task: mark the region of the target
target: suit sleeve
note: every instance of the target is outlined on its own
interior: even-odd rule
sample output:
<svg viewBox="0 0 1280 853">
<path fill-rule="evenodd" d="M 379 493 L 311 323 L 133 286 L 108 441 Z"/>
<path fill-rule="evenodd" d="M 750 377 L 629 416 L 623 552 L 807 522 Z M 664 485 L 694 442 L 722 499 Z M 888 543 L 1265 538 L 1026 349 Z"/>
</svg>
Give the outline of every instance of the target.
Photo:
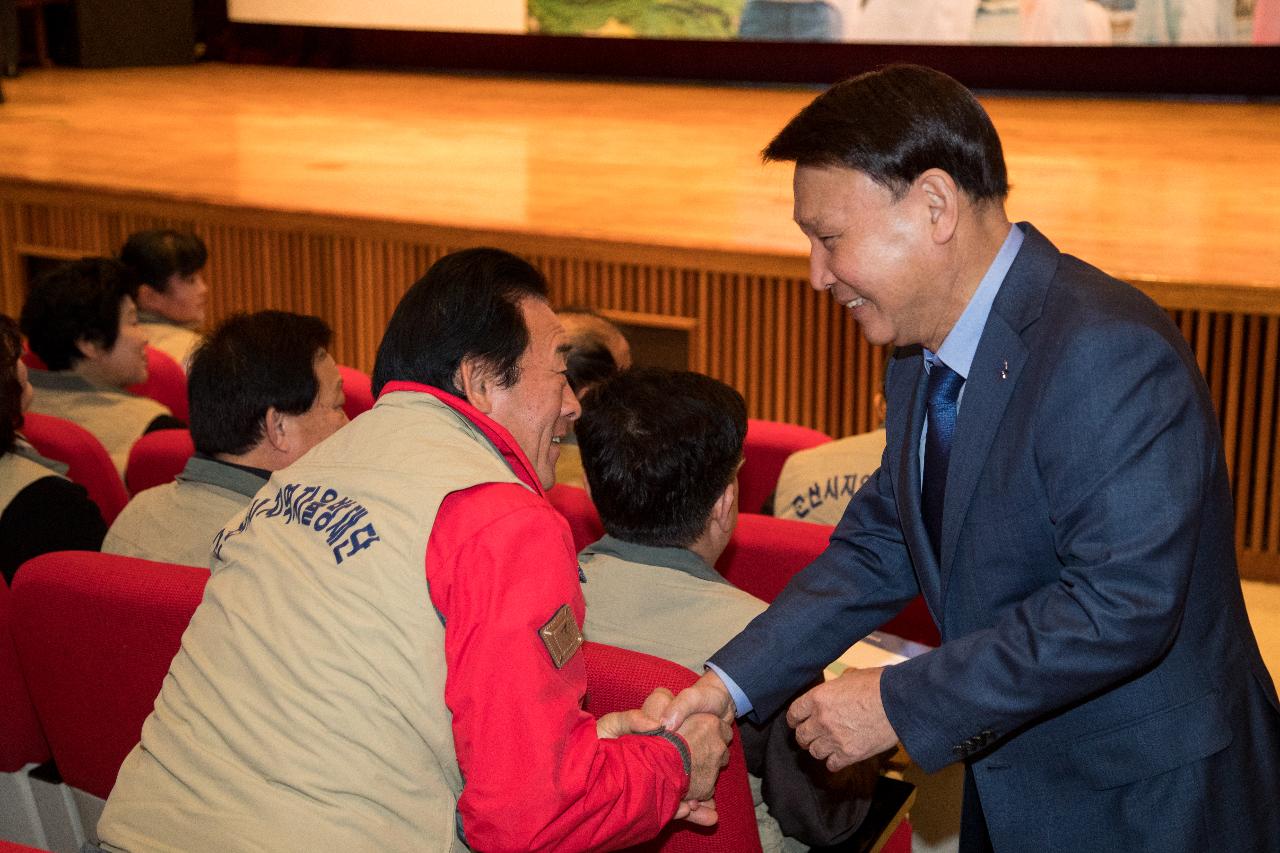
<svg viewBox="0 0 1280 853">
<path fill-rule="evenodd" d="M 1083 329 L 1061 351 L 1034 421 L 1035 459 L 1051 516 L 1045 521 L 1058 566 L 1026 566 L 1026 571 L 1057 577 L 1008 609 L 991 626 L 948 641 L 938 650 L 886 670 L 881 690 L 889 720 L 913 758 L 929 772 L 965 755 L 964 741 L 980 733 L 983 745 L 1112 686 L 1155 662 L 1171 645 L 1179 626 L 1197 550 L 1200 512 L 1222 451 L 1211 408 L 1191 357 L 1154 329 L 1140 324 L 1115 321 Z"/>
<path fill-rule="evenodd" d="M 883 464 L 874 476 L 856 493 L 822 555 L 795 576 L 768 609 L 710 659 L 724 670 L 753 703 L 749 718 L 762 723 L 852 645 L 896 615 L 919 591 L 898 519 L 891 479 Z"/>
<path fill-rule="evenodd" d="M 470 848 L 486 850 L 556 851 L 614 849 L 652 838 L 672 817 L 688 785 L 682 760 L 672 743 L 659 737 L 627 736 L 614 740 L 598 740 L 594 718 L 582 709 L 587 677 L 580 652 L 558 669 L 538 632 L 565 605 L 581 627 L 584 609 L 571 539 L 566 524 L 545 502 L 518 486 L 489 485 L 450 496 L 442 507 L 428 547 L 427 570 L 432 600 L 444 620 L 447 673 L 445 699 L 451 713 L 457 760 L 465 783 L 458 805 L 461 827 Z M 450 519 L 465 521 L 480 514 L 491 520 L 457 539 L 450 534 Z"/>
</svg>

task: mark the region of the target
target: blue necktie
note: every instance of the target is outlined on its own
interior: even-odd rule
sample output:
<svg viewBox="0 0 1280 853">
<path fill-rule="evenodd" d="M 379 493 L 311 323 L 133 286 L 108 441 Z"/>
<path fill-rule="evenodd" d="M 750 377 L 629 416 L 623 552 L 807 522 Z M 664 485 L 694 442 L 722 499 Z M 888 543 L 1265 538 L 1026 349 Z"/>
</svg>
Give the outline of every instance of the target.
<svg viewBox="0 0 1280 853">
<path fill-rule="evenodd" d="M 927 425 L 922 490 L 922 505 L 923 519 L 936 557 L 940 559 L 941 532 L 947 472 L 957 416 L 957 402 L 964 378 L 939 360 L 932 365 L 928 380 Z"/>
</svg>

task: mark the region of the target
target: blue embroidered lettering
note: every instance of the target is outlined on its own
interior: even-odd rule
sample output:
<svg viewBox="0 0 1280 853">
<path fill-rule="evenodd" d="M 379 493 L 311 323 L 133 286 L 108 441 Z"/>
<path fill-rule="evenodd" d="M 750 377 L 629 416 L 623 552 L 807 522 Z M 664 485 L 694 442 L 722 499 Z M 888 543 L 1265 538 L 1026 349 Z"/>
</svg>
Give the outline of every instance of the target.
<svg viewBox="0 0 1280 853">
<path fill-rule="evenodd" d="M 350 536 L 344 544 L 333 548 L 333 552 L 336 562 L 340 565 L 344 559 L 342 552 L 344 546 L 348 549 L 345 557 L 354 556 L 357 552 L 365 549 L 375 542 L 381 540 L 371 522 L 352 532 Z"/>
</svg>

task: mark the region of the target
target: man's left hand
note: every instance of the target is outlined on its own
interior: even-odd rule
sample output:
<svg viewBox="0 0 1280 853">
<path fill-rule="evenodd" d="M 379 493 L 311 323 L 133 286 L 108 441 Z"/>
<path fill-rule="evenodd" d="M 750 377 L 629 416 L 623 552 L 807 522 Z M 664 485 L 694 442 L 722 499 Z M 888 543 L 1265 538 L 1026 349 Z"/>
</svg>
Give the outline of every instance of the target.
<svg viewBox="0 0 1280 853">
<path fill-rule="evenodd" d="M 861 669 L 850 668 L 837 678 L 806 692 L 791 705 L 786 720 L 795 731 L 797 742 L 818 760 L 824 760 L 829 770 L 836 771 L 893 747 L 898 739 L 885 713 L 880 692 L 880 679 L 883 668 Z"/>
</svg>

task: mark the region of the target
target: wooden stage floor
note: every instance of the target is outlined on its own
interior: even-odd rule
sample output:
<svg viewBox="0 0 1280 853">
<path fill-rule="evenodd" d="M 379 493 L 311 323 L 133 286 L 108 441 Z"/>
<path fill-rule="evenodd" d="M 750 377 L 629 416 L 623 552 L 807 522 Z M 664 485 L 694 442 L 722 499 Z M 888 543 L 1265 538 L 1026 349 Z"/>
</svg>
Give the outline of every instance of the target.
<svg viewBox="0 0 1280 853">
<path fill-rule="evenodd" d="M 108 70 L 36 69 L 4 84 L 8 102 L 0 107 L 0 182 L 9 179 L 231 206 L 692 250 L 799 259 L 806 247 L 790 219 L 790 167 L 760 165 L 757 152 L 817 90 L 483 78 L 422 74 L 299 70 L 208 64 L 177 68 Z M 1280 105 L 984 96 L 983 100 L 1003 136 L 1013 189 L 1009 204 L 1012 217 L 1031 220 L 1061 247 L 1127 280 L 1280 288 Z"/>
</svg>

